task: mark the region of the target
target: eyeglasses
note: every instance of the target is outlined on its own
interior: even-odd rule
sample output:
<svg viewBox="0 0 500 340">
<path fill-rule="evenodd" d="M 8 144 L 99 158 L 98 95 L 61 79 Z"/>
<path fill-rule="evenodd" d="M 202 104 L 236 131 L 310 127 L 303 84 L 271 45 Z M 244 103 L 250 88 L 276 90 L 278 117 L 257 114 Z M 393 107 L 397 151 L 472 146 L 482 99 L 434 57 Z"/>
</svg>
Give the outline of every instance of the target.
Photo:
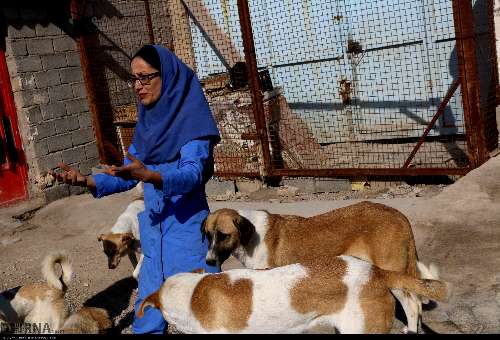
<svg viewBox="0 0 500 340">
<path fill-rule="evenodd" d="M 127 80 L 127 86 L 131 88 L 133 88 L 135 85 L 136 81 L 139 81 L 141 85 L 148 85 L 152 82 L 150 81 L 161 74 L 162 73 L 158 72 L 153 72 L 155 73 L 145 74 L 138 77 L 132 77 Z"/>
</svg>

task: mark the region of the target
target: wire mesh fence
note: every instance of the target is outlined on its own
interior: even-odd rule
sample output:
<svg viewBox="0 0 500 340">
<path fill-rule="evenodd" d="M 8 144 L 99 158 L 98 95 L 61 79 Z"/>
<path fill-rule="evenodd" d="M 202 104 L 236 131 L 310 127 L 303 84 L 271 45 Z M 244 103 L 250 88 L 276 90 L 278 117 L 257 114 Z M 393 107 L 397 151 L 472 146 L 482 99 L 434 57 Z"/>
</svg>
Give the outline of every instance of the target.
<svg viewBox="0 0 500 340">
<path fill-rule="evenodd" d="M 81 41 L 80 48 L 87 57 L 88 63 L 83 65 L 89 94 L 89 100 L 95 115 L 94 126 L 97 125 L 98 143 L 101 147 L 101 160 L 109 164 L 120 163 L 131 141 L 136 120 L 136 97 L 133 90 L 128 87 L 126 82 L 130 75 L 130 58 L 143 45 L 149 43 L 157 43 L 169 46 L 171 40 L 168 12 L 164 1 L 144 1 L 140 0 L 126 1 L 110 1 L 89 0 L 81 2 L 77 9 L 81 32 Z"/>
<path fill-rule="evenodd" d="M 135 96 L 126 86 L 130 56 L 145 43 L 156 42 L 169 47 L 198 74 L 222 135 L 222 141 L 215 149 L 216 173 L 220 176 L 258 176 L 264 173 L 286 174 L 296 170 L 299 175 L 320 175 L 342 170 L 343 174 L 390 170 L 386 174 L 397 174 L 400 169 L 416 169 L 434 169 L 436 173 L 450 173 L 450 169 L 467 169 L 469 165 L 468 134 L 461 89 L 459 85 L 461 55 L 457 55 L 456 32 L 452 1 L 440 0 L 411 1 L 341 0 L 291 0 L 285 1 L 255 0 L 248 3 L 251 32 L 242 30 L 242 4 L 247 6 L 247 1 L 229 0 L 110 1 L 104 10 L 98 0 L 86 2 L 85 18 L 87 35 L 86 46 L 92 61 L 88 71 L 94 84 L 96 109 L 102 123 L 105 154 L 113 154 L 113 146 L 122 154 L 130 142 L 135 118 Z M 489 151 L 497 147 L 498 136 L 495 117 L 497 75 L 492 20 L 493 2 L 476 0 L 473 5 L 479 96 L 481 111 L 485 118 L 485 134 Z M 254 51 L 258 73 L 253 74 L 250 63 Z M 261 101 L 263 111 L 256 110 L 256 101 Z M 264 123 L 264 134 L 258 127 L 260 118 Z M 269 163 L 264 159 L 268 149 Z"/>
<path fill-rule="evenodd" d="M 273 130 L 292 130 L 287 133 L 293 135 L 300 131 L 303 136 L 312 135 L 318 150 L 313 157 L 306 151 L 299 156 L 301 168 L 401 168 L 453 82 L 459 77 L 455 47 L 455 35 L 451 1 L 416 2 L 412 1 L 296 1 L 260 3 L 262 6 L 251 7 L 254 36 L 267 36 L 265 43 L 256 42 L 258 64 L 269 68 L 273 83 L 282 88 L 287 114 L 307 124 L 307 130 L 296 128 L 284 116 Z M 466 166 L 468 160 L 460 89 L 457 90 L 409 166 L 445 168 Z M 296 149 L 294 145 L 280 138 L 284 149 Z M 285 163 L 284 167 L 292 168 L 292 164 Z"/>
</svg>

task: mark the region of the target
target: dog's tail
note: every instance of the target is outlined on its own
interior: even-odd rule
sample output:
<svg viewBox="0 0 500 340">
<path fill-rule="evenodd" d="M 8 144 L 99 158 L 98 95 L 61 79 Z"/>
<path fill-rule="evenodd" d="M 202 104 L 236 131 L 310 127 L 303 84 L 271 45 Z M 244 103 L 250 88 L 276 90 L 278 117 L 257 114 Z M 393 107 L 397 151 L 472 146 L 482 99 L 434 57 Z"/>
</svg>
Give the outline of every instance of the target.
<svg viewBox="0 0 500 340">
<path fill-rule="evenodd" d="M 447 283 L 439 280 L 427 279 L 419 279 L 399 272 L 382 270 L 381 275 L 389 288 L 392 289 L 400 289 L 408 292 L 412 292 L 430 299 L 438 301 L 447 301 L 449 297 L 451 286 Z"/>
<path fill-rule="evenodd" d="M 72 266 L 67 254 L 62 251 L 57 251 L 51 253 L 45 257 L 42 263 L 42 273 L 48 285 L 65 292 L 72 278 Z M 58 262 L 61 267 L 62 273 L 61 278 L 57 276 L 55 267 Z"/>
<path fill-rule="evenodd" d="M 142 318 L 143 317 L 145 308 L 148 306 L 155 308 L 160 309 L 162 308 L 160 300 L 160 290 L 159 290 L 146 297 L 144 300 L 141 304 L 139 308 L 139 310 L 137 314 L 138 318 Z"/>
</svg>

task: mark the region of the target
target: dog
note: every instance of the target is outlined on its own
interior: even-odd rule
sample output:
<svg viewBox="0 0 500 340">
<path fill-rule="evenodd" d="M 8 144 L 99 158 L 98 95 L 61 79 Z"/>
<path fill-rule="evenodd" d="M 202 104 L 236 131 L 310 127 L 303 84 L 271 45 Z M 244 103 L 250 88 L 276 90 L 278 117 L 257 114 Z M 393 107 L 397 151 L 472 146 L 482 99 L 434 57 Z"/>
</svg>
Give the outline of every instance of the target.
<svg viewBox="0 0 500 340">
<path fill-rule="evenodd" d="M 365 201 L 312 217 L 272 214 L 264 210 L 246 210 L 220 209 L 210 213 L 201 227 L 202 239 L 206 236 L 209 242 L 206 260 L 209 264 L 222 264 L 231 254 L 247 268 L 258 269 L 272 268 L 305 261 L 309 259 L 328 256 L 351 255 L 368 261 L 383 269 L 395 271 L 415 277 L 430 279 L 439 279 L 430 275 L 431 270 L 426 270 L 424 276 L 417 267 L 425 268 L 425 264 L 418 262 L 414 238 L 410 223 L 402 213 L 395 209 L 382 204 Z M 401 304 L 407 317 L 408 325 L 404 331 L 417 333 L 419 329 L 422 309 L 420 298 L 414 294 L 395 290 L 396 297 Z"/>
<path fill-rule="evenodd" d="M 10 302 L 15 296 L 21 287 L 21 286 L 16 287 L 0 292 L 0 333 L 7 333 L 11 331 L 12 325 L 17 322 L 18 317 L 16 311 L 12 307 Z"/>
<path fill-rule="evenodd" d="M 130 203 L 122 214 L 117 219 L 110 232 L 106 234 L 99 235 L 98 240 L 102 242 L 104 252 L 108 258 L 108 269 L 115 269 L 123 256 L 128 255 L 134 269 L 132 276 L 137 280 L 143 260 L 143 256 L 140 245 L 140 238 L 138 214 L 143 211 L 145 207 L 143 198 Z M 139 254 L 139 261 L 137 261 L 137 254 Z"/>
<path fill-rule="evenodd" d="M 33 325 L 41 328 L 39 331 L 51 333 L 58 331 L 62 326 L 67 314 L 64 297 L 72 277 L 72 266 L 66 253 L 64 252 L 52 252 L 43 259 L 42 266 L 42 272 L 45 282 L 27 284 L 21 287 L 10 302 L 10 306 L 16 316 L 10 318 L 9 322 L 16 322 Z M 61 266 L 62 274 L 59 278 L 56 273 L 56 263 Z"/>
<path fill-rule="evenodd" d="M 167 322 L 175 325 L 178 330 L 184 333 L 314 333 L 320 330 L 332 333 L 389 333 L 393 324 L 395 309 L 395 301 L 391 292 L 402 290 L 425 296 L 440 301 L 448 300 L 448 285 L 441 281 L 421 279 L 399 272 L 383 270 L 366 261 L 350 256 L 342 255 L 337 257 L 325 257 L 310 261 L 278 267 L 269 270 L 235 269 L 215 274 L 180 273 L 166 279 L 160 289 L 147 297 L 141 304 L 138 311 L 139 318 L 144 315 L 145 308 L 149 306 L 160 309 Z"/>
<path fill-rule="evenodd" d="M 60 333 L 69 334 L 105 334 L 112 328 L 113 324 L 107 311 L 103 308 L 89 307 L 83 307 L 72 315 L 65 321 Z"/>
<path fill-rule="evenodd" d="M 6 313 L 4 313 L 1 309 L 0 311 L 0 334 L 8 332 L 10 329 L 10 327 Z"/>
</svg>

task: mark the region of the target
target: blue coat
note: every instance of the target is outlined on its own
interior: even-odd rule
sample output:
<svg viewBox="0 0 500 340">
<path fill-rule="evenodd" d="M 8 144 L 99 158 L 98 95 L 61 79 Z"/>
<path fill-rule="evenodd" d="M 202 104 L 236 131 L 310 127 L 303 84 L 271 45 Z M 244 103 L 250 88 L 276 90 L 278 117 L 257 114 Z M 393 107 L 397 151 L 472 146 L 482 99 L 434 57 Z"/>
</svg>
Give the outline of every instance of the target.
<svg viewBox="0 0 500 340">
<path fill-rule="evenodd" d="M 144 190 L 145 211 L 139 214 L 141 246 L 145 258 L 139 275 L 138 296 L 135 305 L 136 312 L 144 298 L 158 289 L 166 278 L 180 272 L 187 272 L 199 268 L 203 268 L 208 272 L 218 272 L 221 268 L 207 265 L 205 259 L 208 246 L 207 240 L 202 242 L 200 230 L 201 225 L 209 213 L 209 209 L 205 193 L 205 184 L 203 180 L 204 170 L 210 160 L 211 149 L 210 140 L 192 140 L 184 145 L 180 150 L 180 155 L 171 162 L 153 165 L 145 164 L 149 169 L 160 173 L 163 180 L 163 189 L 155 188 L 151 183 L 145 183 Z M 93 176 L 96 183 L 96 191 L 92 194 L 98 198 L 111 194 L 128 190 L 132 188 L 138 183 L 134 180 L 127 180 L 105 174 L 97 174 Z M 158 309 L 147 309 L 144 317 L 140 319 L 135 316 L 133 325 L 134 333 L 163 333 L 166 323 Z M 131 154 L 138 158 L 137 152 L 133 144 L 128 148 Z M 130 162 L 127 158 L 125 164 Z"/>
</svg>

